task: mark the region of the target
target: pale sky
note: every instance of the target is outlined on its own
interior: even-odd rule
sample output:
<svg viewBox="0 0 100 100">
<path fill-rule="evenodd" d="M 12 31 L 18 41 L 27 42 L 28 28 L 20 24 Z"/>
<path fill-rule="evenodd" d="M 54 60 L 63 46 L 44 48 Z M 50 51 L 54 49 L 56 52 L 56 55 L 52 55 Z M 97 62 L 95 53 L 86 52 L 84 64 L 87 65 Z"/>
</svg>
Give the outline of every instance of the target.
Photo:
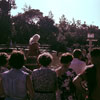
<svg viewBox="0 0 100 100">
<path fill-rule="evenodd" d="M 19 12 L 23 12 L 22 8 L 23 8 L 25 4 L 29 6 L 29 5 L 34 9 L 39 9 L 42 13 L 43 11 L 44 16 L 47 16 L 50 10 L 51 12 L 52 10 L 52 14 L 53 13 L 55 22 L 58 23 L 60 17 L 64 14 L 67 19 L 71 21 L 72 21 L 72 17 L 73 18 L 76 20 L 81 20 L 82 22 L 82 24 L 85 20 L 88 25 L 92 24 L 100 27 L 100 0 L 16 0 L 17 9 L 11 11 L 12 16 L 13 15 L 15 15 Z"/>
</svg>

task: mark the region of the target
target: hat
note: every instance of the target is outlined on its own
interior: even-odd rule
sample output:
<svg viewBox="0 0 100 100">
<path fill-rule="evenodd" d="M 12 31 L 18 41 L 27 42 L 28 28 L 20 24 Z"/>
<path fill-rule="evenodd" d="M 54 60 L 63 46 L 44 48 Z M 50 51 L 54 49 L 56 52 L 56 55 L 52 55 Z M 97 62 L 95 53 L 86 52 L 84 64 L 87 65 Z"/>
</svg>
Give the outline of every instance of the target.
<svg viewBox="0 0 100 100">
<path fill-rule="evenodd" d="M 30 46 L 31 45 L 34 43 L 37 43 L 39 41 L 40 37 L 40 35 L 38 34 L 33 35 L 30 39 L 29 42 Z"/>
</svg>

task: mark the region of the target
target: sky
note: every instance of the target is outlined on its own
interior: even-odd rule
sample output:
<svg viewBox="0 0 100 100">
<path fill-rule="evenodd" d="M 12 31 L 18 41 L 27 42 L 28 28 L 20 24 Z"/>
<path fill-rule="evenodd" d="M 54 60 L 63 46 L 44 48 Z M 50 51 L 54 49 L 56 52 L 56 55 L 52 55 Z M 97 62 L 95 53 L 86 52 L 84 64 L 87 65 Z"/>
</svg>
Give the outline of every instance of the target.
<svg viewBox="0 0 100 100">
<path fill-rule="evenodd" d="M 87 24 L 90 25 L 90 24 L 94 25 L 99 26 L 100 29 L 100 0 L 16 0 L 17 9 L 11 11 L 12 16 L 13 15 L 16 15 L 21 12 L 23 12 L 22 7 L 23 9 L 25 4 L 29 6 L 29 4 L 32 8 L 33 9 L 39 9 L 42 13 L 43 11 L 43 15 L 46 16 L 48 16 L 49 11 L 53 11 L 52 12 L 54 16 L 54 18 L 53 18 L 57 24 L 59 21 L 59 17 L 60 19 L 63 14 L 64 14 L 66 18 L 70 21 L 72 21 L 72 17 L 73 18 L 76 20 L 81 20 L 81 21 L 83 24 L 85 20 Z"/>
</svg>

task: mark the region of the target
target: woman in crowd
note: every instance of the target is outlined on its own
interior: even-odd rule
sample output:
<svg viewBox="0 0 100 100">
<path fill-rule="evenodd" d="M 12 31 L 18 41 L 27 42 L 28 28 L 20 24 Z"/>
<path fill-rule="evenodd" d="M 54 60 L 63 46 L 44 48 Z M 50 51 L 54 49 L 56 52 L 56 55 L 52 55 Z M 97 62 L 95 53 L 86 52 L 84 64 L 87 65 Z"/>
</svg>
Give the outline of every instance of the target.
<svg viewBox="0 0 100 100">
<path fill-rule="evenodd" d="M 93 65 L 92 66 L 88 66 L 86 70 L 75 78 L 73 82 L 74 82 L 74 84 L 79 91 L 81 91 L 82 94 L 83 92 L 83 96 L 88 100 L 100 100 L 100 49 L 93 49 L 90 54 L 91 56 L 91 61 Z"/>
<path fill-rule="evenodd" d="M 81 49 L 74 49 L 73 51 L 73 55 L 74 57 L 72 61 L 71 60 L 70 68 L 71 68 L 75 71 L 77 75 L 84 71 L 86 67 L 86 62 L 85 62 L 81 60 L 82 58 L 82 53 Z"/>
<path fill-rule="evenodd" d="M 40 64 L 40 68 L 39 69 L 35 69 L 32 74 L 32 78 L 33 86 L 35 92 L 34 96 L 34 100 L 56 100 L 56 86 L 57 80 L 56 73 L 52 70 L 49 68 L 49 66 L 51 63 L 53 58 L 51 54 L 47 53 L 43 52 L 45 53 L 40 54 L 38 57 L 38 63 Z"/>
<path fill-rule="evenodd" d="M 9 60 L 9 64 L 11 68 L 10 70 L 3 73 L 2 74 L 0 78 L 1 80 L 0 82 L 2 83 L 1 86 L 4 86 L 0 88 L 0 93 L 5 95 L 5 100 L 27 100 L 27 95 L 29 95 L 31 100 L 32 98 L 33 100 L 33 89 L 31 80 L 28 74 L 28 73 L 25 72 L 20 69 L 24 66 L 23 65 L 25 60 L 25 58 L 24 54 L 20 51 L 16 51 L 12 52 L 12 53 Z"/>
<path fill-rule="evenodd" d="M 0 54 L 0 73 L 1 73 L 8 70 L 8 67 L 7 69 L 8 65 L 8 61 L 9 57 L 7 53 L 3 52 L 1 53 Z"/>
<path fill-rule="evenodd" d="M 9 57 L 7 53 L 3 52 L 1 52 L 0 55 L 0 74 L 6 71 L 8 71 L 8 67 L 7 69 L 8 66 L 8 63 Z M 0 100 L 4 100 L 4 95 L 2 95 L 1 97 L 0 95 Z M 2 88 L 2 84 L 0 80 L 0 88 Z M 0 94 L 2 94 L 1 92 Z"/>
<path fill-rule="evenodd" d="M 28 56 L 38 56 L 40 53 L 39 47 L 40 45 L 38 41 L 39 41 L 40 37 L 40 35 L 36 34 L 32 36 L 29 41 L 29 49 Z"/>
<path fill-rule="evenodd" d="M 31 67 L 32 70 L 37 67 L 37 58 L 40 53 L 40 48 L 39 50 L 40 45 L 38 41 L 39 41 L 40 37 L 40 35 L 36 34 L 32 36 L 29 41 L 29 50 L 27 56 L 26 54 L 27 59 L 27 63 L 26 66 Z M 35 68 L 32 68 L 33 67 Z"/>
<path fill-rule="evenodd" d="M 75 88 L 72 82 L 73 78 L 77 75 L 76 74 L 73 70 L 74 69 L 69 68 L 70 64 L 73 59 L 73 58 L 72 54 L 68 53 L 63 53 L 60 58 L 60 63 L 61 61 L 62 66 L 57 69 L 56 71 L 58 78 L 58 86 L 59 92 L 57 92 L 61 94 L 60 95 L 61 100 L 76 100 L 75 92 Z"/>
</svg>

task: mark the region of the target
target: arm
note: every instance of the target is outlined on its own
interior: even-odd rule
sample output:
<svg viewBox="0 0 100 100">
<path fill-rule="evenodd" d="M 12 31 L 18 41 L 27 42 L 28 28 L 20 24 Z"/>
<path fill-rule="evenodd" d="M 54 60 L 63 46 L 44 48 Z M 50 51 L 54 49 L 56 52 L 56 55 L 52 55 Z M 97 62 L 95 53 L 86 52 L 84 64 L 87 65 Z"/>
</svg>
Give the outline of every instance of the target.
<svg viewBox="0 0 100 100">
<path fill-rule="evenodd" d="M 74 78 L 73 83 L 75 86 L 77 91 L 83 92 L 81 93 L 85 95 L 86 95 L 86 93 L 87 89 L 86 91 L 87 86 L 84 86 L 87 84 L 86 79 L 86 78 L 85 74 L 81 74 L 83 75 L 78 75 Z"/>
<path fill-rule="evenodd" d="M 73 80 L 73 83 L 77 89 L 81 91 L 82 87 L 81 86 L 81 82 L 82 80 L 78 74 Z"/>
<path fill-rule="evenodd" d="M 33 100 L 34 90 L 33 89 L 32 82 L 29 75 L 27 75 L 26 83 L 27 89 L 28 92 L 31 100 Z"/>
</svg>

